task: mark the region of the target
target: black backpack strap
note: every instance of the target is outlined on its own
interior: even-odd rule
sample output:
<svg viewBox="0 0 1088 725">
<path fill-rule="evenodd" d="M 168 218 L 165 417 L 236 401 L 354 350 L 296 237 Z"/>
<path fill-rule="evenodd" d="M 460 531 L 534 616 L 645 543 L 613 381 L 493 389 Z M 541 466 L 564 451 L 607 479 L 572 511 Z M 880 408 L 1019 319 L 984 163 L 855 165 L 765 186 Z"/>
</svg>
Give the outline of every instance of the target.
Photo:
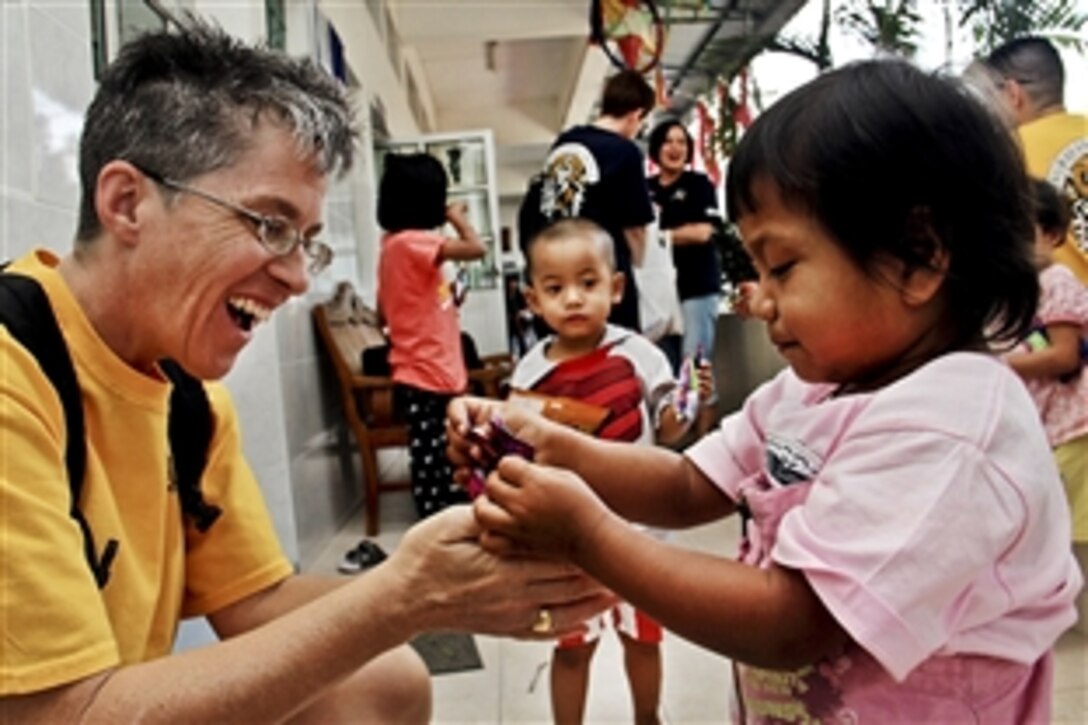
<svg viewBox="0 0 1088 725">
<path fill-rule="evenodd" d="M 90 527 L 79 506 L 86 467 L 86 446 L 81 393 L 71 358 L 48 299 L 36 280 L 20 275 L 4 273 L 0 275 L 0 322 L 6 326 L 11 336 L 32 354 L 58 393 L 64 411 L 67 440 L 65 458 L 71 495 L 70 514 L 82 531 L 86 558 L 99 587 L 103 588 L 109 580 L 110 567 L 118 549 L 117 539 L 108 539 L 102 554 L 98 555 Z"/>
<path fill-rule="evenodd" d="M 213 418 L 206 391 L 201 381 L 187 373 L 174 360 L 161 360 L 160 367 L 173 384 L 170 400 L 168 436 L 182 512 L 191 519 L 198 530 L 205 533 L 222 513 L 221 508 L 205 502 L 200 486 L 201 479 L 205 468 L 213 430 Z"/>
</svg>

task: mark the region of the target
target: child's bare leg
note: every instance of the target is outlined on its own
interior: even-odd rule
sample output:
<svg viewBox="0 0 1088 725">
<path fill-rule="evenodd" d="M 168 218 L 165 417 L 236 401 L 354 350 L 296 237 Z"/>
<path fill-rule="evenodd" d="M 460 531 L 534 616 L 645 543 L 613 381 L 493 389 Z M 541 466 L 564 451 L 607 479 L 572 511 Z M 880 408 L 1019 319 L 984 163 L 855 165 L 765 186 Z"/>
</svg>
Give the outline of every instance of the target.
<svg viewBox="0 0 1088 725">
<path fill-rule="evenodd" d="M 631 692 L 635 713 L 634 722 L 638 725 L 658 725 L 660 721 L 658 714 L 659 709 L 662 677 L 662 666 L 660 645 L 639 642 L 620 632 L 620 637 L 624 650 L 624 661 Z"/>
<path fill-rule="evenodd" d="M 556 648 L 553 652 L 551 671 L 551 699 L 554 722 L 558 725 L 580 725 L 584 720 L 585 705 L 588 687 L 590 664 L 597 645 L 596 640 L 583 646 L 564 648 Z"/>
</svg>

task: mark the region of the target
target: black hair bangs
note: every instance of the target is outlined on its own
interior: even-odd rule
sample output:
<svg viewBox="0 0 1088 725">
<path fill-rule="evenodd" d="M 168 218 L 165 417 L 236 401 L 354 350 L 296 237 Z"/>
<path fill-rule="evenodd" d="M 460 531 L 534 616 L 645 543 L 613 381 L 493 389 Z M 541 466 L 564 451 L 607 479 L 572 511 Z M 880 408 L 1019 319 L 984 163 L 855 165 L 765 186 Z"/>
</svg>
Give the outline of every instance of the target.
<svg viewBox="0 0 1088 725">
<path fill-rule="evenodd" d="M 379 184 L 377 207 L 377 218 L 380 226 L 387 232 L 396 232 L 408 229 L 435 229 L 445 223 L 448 183 L 446 172 L 438 160 L 426 153 L 402 154 L 389 153 L 385 155 L 383 172 Z"/>
</svg>

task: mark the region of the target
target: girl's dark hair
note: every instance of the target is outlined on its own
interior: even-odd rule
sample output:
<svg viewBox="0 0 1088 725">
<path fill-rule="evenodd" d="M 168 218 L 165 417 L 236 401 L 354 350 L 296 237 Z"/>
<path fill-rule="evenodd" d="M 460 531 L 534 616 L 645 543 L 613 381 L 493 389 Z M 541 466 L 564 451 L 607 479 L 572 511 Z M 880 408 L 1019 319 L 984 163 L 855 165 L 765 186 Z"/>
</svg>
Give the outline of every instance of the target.
<svg viewBox="0 0 1088 725">
<path fill-rule="evenodd" d="M 665 143 L 669 131 L 673 128 L 680 128 L 683 132 L 687 142 L 687 150 L 685 164 L 691 163 L 694 152 L 694 142 L 692 136 L 679 119 L 671 118 L 663 121 L 654 127 L 648 139 L 648 150 L 649 156 L 655 163 L 660 164 L 660 152 Z"/>
<path fill-rule="evenodd" d="M 448 182 L 446 173 L 439 161 L 428 154 L 421 153 L 405 155 L 391 153 L 386 155 L 378 193 L 377 218 L 380 226 L 388 232 L 396 232 L 408 229 L 435 229 L 446 221 L 446 199 Z"/>
<path fill-rule="evenodd" d="M 1068 202 L 1054 185 L 1044 180 L 1033 178 L 1031 182 L 1034 205 L 1034 221 L 1046 233 L 1064 238 L 1067 234 L 1070 226 L 1072 213 Z"/>
<path fill-rule="evenodd" d="M 904 61 L 878 60 L 849 65 L 829 72 L 782 98 L 758 118 L 742 139 L 729 166 L 726 197 L 729 216 L 735 221 L 758 208 L 756 184 L 769 181 L 786 206 L 812 215 L 862 268 L 873 275 L 881 259 L 900 259 L 909 270 L 932 266 L 942 251 L 948 258 L 944 287 L 956 346 L 1019 338 L 1030 328 L 1038 297 L 1038 281 L 1032 261 L 1033 230 L 1029 189 L 1021 155 L 1009 131 L 956 81 L 930 76 Z"/>
</svg>

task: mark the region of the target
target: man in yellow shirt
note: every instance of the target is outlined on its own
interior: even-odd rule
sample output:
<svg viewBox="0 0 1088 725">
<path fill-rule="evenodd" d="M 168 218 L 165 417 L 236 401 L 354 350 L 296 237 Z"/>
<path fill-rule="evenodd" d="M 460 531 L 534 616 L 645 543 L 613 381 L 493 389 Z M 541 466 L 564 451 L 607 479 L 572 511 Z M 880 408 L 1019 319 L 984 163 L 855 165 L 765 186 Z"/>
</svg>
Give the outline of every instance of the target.
<svg viewBox="0 0 1088 725">
<path fill-rule="evenodd" d="M 1029 174 L 1048 181 L 1063 192 L 1070 203 L 1073 217 L 1068 242 L 1055 250 L 1054 260 L 1069 266 L 1083 283 L 1088 284 L 1088 116 L 1067 113 L 1064 103 L 1064 69 L 1060 56 L 1049 40 L 1038 37 L 1021 37 L 996 48 L 984 61 L 993 72 L 1000 96 L 1020 136 Z"/>
<path fill-rule="evenodd" d="M 83 548 L 87 538 L 74 519 L 65 456 L 68 419 L 49 377 L 5 324 L 0 333 L 0 722 L 153 721 L 186 722 L 427 722 L 431 715 L 427 670 L 404 642 L 425 630 L 454 630 L 542 637 L 568 632 L 611 601 L 598 587 L 561 565 L 492 557 L 478 545 L 479 531 L 469 507 L 455 507 L 411 529 L 387 561 L 354 580 L 296 575 L 280 549 L 254 477 L 242 454 L 236 415 L 223 385 L 206 383 L 214 424 L 200 491 L 222 513 L 205 532 L 182 516 L 167 437 L 169 385 L 159 362 L 170 358 L 196 378 L 213 382 L 226 374 L 260 322 L 307 287 L 307 272 L 327 265 L 332 252 L 317 239 L 328 177 L 351 166 L 355 136 L 350 106 L 338 84 L 313 66 L 270 51 L 253 49 L 195 20 L 183 32 L 146 34 L 123 49 L 104 74 L 84 121 L 80 150 L 81 203 L 74 250 L 64 257 L 36 249 L 4 271 L 34 281 L 45 294 L 75 368 L 87 452 L 79 508 L 97 542 L 111 541 L 109 576 L 99 585 Z M 180 617 L 205 615 L 222 642 L 179 654 L 171 653 Z"/>
</svg>

